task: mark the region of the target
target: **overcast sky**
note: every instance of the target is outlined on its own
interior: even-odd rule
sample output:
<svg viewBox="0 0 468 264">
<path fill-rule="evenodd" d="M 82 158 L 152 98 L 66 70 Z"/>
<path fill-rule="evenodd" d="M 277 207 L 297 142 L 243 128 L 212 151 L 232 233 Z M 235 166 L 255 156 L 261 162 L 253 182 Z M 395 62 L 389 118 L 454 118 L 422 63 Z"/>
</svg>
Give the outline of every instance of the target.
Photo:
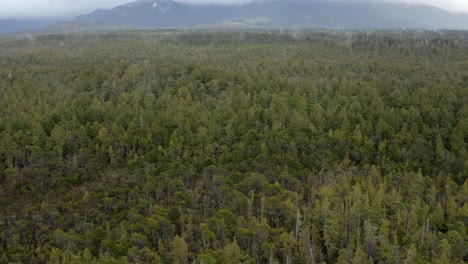
<svg viewBox="0 0 468 264">
<path fill-rule="evenodd" d="M 90 12 L 98 8 L 111 8 L 124 3 L 132 2 L 132 0 L 0 0 L 0 18 L 44 17 L 70 17 Z M 396 1 L 414 3 L 422 3 L 431 5 L 455 12 L 468 12 L 468 0 L 393 0 Z M 179 2 L 202 3 L 210 2 L 213 3 L 227 3 L 244 2 L 247 0 L 179 0 Z M 375 1 L 393 1 L 391 0 L 372 0 Z M 342 0 L 346 2 L 350 0 Z"/>
</svg>

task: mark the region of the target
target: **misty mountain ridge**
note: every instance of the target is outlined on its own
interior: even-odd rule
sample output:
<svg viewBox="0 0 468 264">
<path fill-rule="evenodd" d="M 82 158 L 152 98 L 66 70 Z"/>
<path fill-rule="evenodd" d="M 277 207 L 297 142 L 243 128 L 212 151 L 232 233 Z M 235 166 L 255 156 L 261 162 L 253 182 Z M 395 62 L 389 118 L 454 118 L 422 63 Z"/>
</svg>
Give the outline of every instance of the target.
<svg viewBox="0 0 468 264">
<path fill-rule="evenodd" d="M 305 0 L 253 0 L 248 2 L 236 4 L 196 4 L 180 2 L 169 0 L 138 0 L 109 9 L 98 9 L 88 14 L 82 15 L 66 23 L 49 27 L 44 31 L 74 31 L 91 30 L 95 27 L 105 31 L 106 26 L 110 29 L 127 28 L 221 28 L 262 28 L 285 27 L 312 28 L 344 28 L 387 29 L 411 28 L 426 29 L 468 29 L 468 14 L 457 14 L 432 6 L 420 4 L 411 4 L 395 2 L 380 2 L 369 0 L 343 1 Z"/>
<path fill-rule="evenodd" d="M 286 0 L 255 0 L 241 4 L 222 5 L 218 4 L 191 4 L 181 3 L 170 0 L 140 0 L 131 3 L 119 6 L 107 11 L 101 10 L 77 18 L 76 20 L 109 24 L 114 24 L 148 27 L 193 27 L 206 25 L 219 26 L 258 27 L 333 27 L 384 28 L 458 28 L 468 28 L 468 15 L 457 15 L 433 6 L 386 2 L 362 1 L 328 1 Z"/>
<path fill-rule="evenodd" d="M 47 26 L 59 23 L 63 21 L 63 19 L 41 18 L 23 18 L 21 19 L 0 19 L 0 34 L 7 33 L 11 33 L 25 31 L 31 31 L 38 30 Z"/>
</svg>

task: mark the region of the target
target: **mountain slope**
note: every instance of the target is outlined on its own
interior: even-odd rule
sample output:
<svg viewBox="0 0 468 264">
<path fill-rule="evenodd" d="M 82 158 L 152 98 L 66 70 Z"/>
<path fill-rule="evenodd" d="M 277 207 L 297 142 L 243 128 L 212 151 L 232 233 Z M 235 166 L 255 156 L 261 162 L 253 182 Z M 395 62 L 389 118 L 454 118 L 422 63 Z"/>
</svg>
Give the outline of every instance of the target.
<svg viewBox="0 0 468 264">
<path fill-rule="evenodd" d="M 60 22 L 59 20 L 45 19 L 0 19 L 0 34 L 3 33 L 10 33 L 24 31 L 28 31 L 37 30 L 52 24 L 56 24 Z"/>
<path fill-rule="evenodd" d="M 274 0 L 270 1 L 256 1 L 241 5 L 217 5 L 213 4 L 195 5 L 180 3 L 170 0 L 141 0 L 107 10 L 100 9 L 85 15 L 77 17 L 74 21 L 112 25 L 121 25 L 148 28 L 181 27 L 212 26 L 259 27 L 303 27 L 348 28 L 432 28 L 468 29 L 468 14 L 454 14 L 435 7 L 424 5 L 409 5 L 400 3 L 350 2 L 333 1 L 329 2 L 323 1 L 309 1 L 305 0 L 293 1 Z"/>
</svg>

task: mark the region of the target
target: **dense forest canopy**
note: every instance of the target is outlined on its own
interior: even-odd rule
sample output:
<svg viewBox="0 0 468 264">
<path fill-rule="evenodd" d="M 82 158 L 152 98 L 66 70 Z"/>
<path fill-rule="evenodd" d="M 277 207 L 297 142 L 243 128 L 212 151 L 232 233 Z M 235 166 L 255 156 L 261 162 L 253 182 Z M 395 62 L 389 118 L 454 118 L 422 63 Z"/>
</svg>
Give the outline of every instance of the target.
<svg viewBox="0 0 468 264">
<path fill-rule="evenodd" d="M 167 31 L 30 36 L 26 38 L 0 36 L 0 263 L 450 263 L 468 262 L 468 33 L 453 31 L 282 31 Z"/>
</svg>

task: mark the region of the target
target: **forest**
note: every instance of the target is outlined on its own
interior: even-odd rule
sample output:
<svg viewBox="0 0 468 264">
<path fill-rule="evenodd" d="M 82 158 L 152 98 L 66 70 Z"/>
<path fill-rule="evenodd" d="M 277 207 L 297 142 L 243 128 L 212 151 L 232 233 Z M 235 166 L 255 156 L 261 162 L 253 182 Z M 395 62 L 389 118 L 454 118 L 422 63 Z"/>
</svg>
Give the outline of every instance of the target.
<svg viewBox="0 0 468 264">
<path fill-rule="evenodd" d="M 0 36 L 0 263 L 161 263 L 168 264 L 307 263 L 467 263 L 468 256 L 468 31 L 272 30 L 150 30 L 54 35 Z"/>
</svg>

